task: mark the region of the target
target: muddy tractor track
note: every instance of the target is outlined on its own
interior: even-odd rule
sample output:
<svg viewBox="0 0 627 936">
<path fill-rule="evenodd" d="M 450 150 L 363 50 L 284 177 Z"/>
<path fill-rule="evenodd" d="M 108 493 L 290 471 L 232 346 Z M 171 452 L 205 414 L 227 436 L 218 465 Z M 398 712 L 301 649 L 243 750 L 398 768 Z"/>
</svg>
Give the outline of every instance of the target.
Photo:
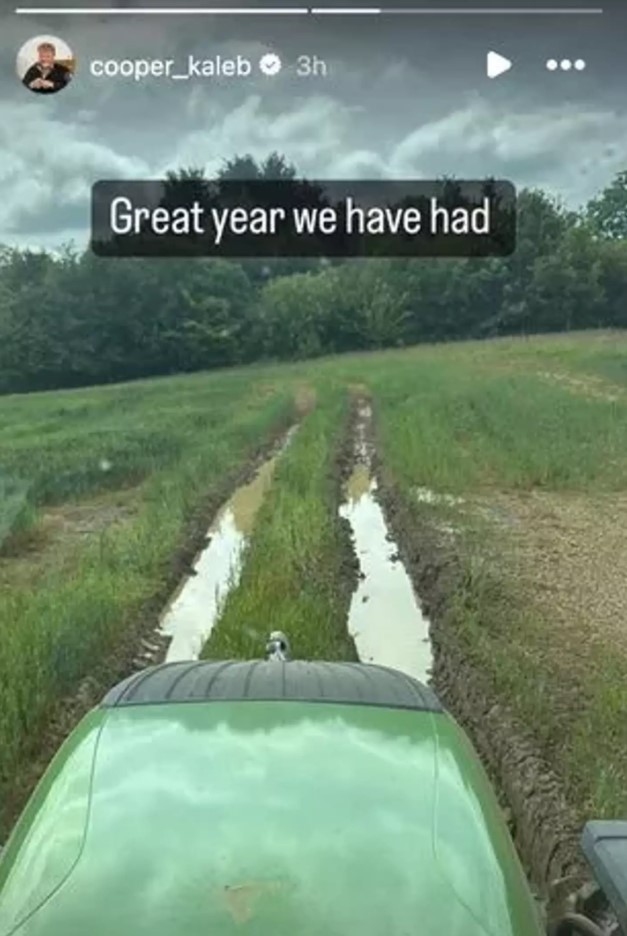
<svg viewBox="0 0 627 936">
<path fill-rule="evenodd" d="M 496 694 L 487 676 L 470 657 L 455 629 L 454 600 L 463 590 L 463 564 L 454 544 L 436 528 L 416 523 L 411 506 L 398 491 L 384 466 L 379 463 L 378 472 L 381 481 L 378 496 L 384 508 L 387 521 L 399 546 L 400 554 L 431 625 L 433 656 L 432 685 L 448 709 L 468 733 L 481 758 L 499 798 L 523 864 L 538 898 L 544 905 L 550 918 L 572 907 L 591 886 L 590 875 L 579 852 L 580 822 L 564 797 L 560 780 L 540 754 L 531 734 Z"/>
<path fill-rule="evenodd" d="M 352 441 L 350 471 L 345 478 L 339 515 L 349 526 L 354 553 L 359 569 L 359 579 L 350 604 L 347 626 L 361 660 L 398 669 L 424 682 L 430 678 L 432 659 L 428 621 L 423 615 L 419 599 L 404 566 L 378 497 L 379 484 L 375 467 L 376 455 L 372 434 L 372 404 L 365 395 L 359 394 L 354 401 L 351 437 Z"/>
<path fill-rule="evenodd" d="M 378 454 L 376 416 L 365 389 L 355 391 L 350 433 L 350 445 L 344 448 L 343 480 L 348 501 L 353 483 L 360 487 L 357 496 L 375 499 L 382 509 L 389 540 L 399 555 L 391 559 L 407 572 L 419 606 L 419 618 L 428 622 L 432 662 L 427 677 L 451 713 L 468 732 L 495 788 L 526 871 L 538 897 L 551 917 L 573 907 L 582 886 L 591 882 L 579 853 L 580 824 L 564 797 L 559 779 L 540 755 L 531 733 L 507 709 L 457 633 L 454 614 L 456 603 L 464 588 L 464 566 L 457 542 L 434 525 L 417 518 L 414 506 L 402 496 Z M 409 618 L 414 640 L 418 640 L 417 616 L 415 611 Z M 360 552 L 359 536 L 353 521 L 351 536 L 356 553 Z M 385 558 L 389 566 L 390 554 L 383 555 L 384 564 L 374 570 L 374 577 L 385 573 Z M 383 663 L 384 645 L 376 648 L 376 662 Z M 361 556 L 354 555 L 359 567 L 368 568 Z M 406 671 L 411 661 L 407 658 L 398 667 Z M 362 587 L 364 575 L 361 571 L 356 596 Z M 357 637 L 357 650 L 365 650 Z"/>
</svg>

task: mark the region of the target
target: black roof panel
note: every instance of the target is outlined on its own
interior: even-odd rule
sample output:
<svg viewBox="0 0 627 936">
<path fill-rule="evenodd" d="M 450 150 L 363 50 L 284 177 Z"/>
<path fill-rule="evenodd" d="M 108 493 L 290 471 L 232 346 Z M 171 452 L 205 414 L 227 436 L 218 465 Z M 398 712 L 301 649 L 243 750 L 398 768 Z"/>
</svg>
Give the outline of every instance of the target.
<svg viewBox="0 0 627 936">
<path fill-rule="evenodd" d="M 102 706 L 106 707 L 202 701 L 242 701 L 265 700 L 300 701 L 371 705 L 433 712 L 442 711 L 442 706 L 434 692 L 416 679 L 391 668 L 370 664 L 352 662 L 290 661 L 211 661 L 177 662 L 148 668 L 137 673 L 115 686 L 103 699 Z"/>
</svg>

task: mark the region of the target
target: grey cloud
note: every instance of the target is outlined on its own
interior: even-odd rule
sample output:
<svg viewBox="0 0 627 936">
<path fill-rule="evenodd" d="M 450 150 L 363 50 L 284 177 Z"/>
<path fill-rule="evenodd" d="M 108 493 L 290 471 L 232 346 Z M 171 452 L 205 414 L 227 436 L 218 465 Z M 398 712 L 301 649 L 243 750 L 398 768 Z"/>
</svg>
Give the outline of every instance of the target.
<svg viewBox="0 0 627 936">
<path fill-rule="evenodd" d="M 623 166 L 622 153 L 627 152 L 627 113 L 620 114 L 615 111 L 593 111 L 575 107 L 547 107 L 533 111 L 514 113 L 475 98 L 472 103 L 435 122 L 419 127 L 396 146 L 390 157 L 391 173 L 396 176 L 448 174 L 484 177 L 490 175 L 510 177 L 518 186 L 543 186 L 553 190 L 574 205 L 589 198 Z M 581 166 L 589 167 L 583 183 Z"/>
<path fill-rule="evenodd" d="M 271 150 L 278 150 L 295 163 L 300 170 L 309 174 L 329 175 L 328 166 L 339 146 L 345 149 L 350 146 L 349 130 L 351 119 L 351 110 L 330 97 L 318 96 L 298 100 L 277 115 L 265 102 L 261 95 L 252 95 L 227 114 L 218 115 L 216 106 L 209 107 L 204 120 L 206 128 L 192 132 L 186 137 L 168 162 L 167 169 L 179 165 L 201 165 L 210 172 L 216 171 L 224 158 L 247 151 L 257 158 L 264 158 Z"/>
<path fill-rule="evenodd" d="M 58 18 L 53 24 L 79 56 L 79 72 L 70 90 L 41 101 L 21 88 L 12 70 L 15 51 L 32 34 L 51 32 L 51 23 L 4 15 L 0 15 L 0 48 L 5 78 L 0 113 L 0 241 L 49 243 L 88 236 L 89 186 L 99 178 L 156 177 L 173 168 L 202 165 L 211 175 L 227 158 L 247 152 L 260 159 L 279 149 L 309 177 L 502 176 L 522 185 L 547 187 L 573 205 L 588 199 L 622 167 L 627 149 L 627 112 L 623 101 L 624 59 L 617 36 L 608 32 L 602 52 L 591 47 L 589 75 L 549 79 L 542 69 L 542 58 L 550 48 L 582 50 L 586 34 L 560 22 L 559 43 L 546 29 L 537 37 L 528 23 L 487 32 L 481 23 L 464 23 L 462 27 L 405 21 L 375 23 L 331 17 L 316 21 L 204 18 Z M 254 76 L 245 81 L 167 82 L 139 84 L 91 79 L 86 65 L 91 57 L 124 57 L 249 54 L 254 59 L 269 47 L 279 49 L 287 67 L 277 80 Z M 485 80 L 482 62 L 489 43 L 521 58 L 511 75 L 494 83 Z M 304 51 L 323 55 L 331 67 L 330 77 L 316 82 L 294 76 L 293 60 Z M 622 73 L 611 61 L 612 49 L 622 54 Z"/>
<path fill-rule="evenodd" d="M 84 128 L 57 120 L 46 112 L 45 102 L 36 102 L 36 106 L 28 109 L 9 104 L 0 105 L 0 230 L 8 232 L 27 233 L 85 226 L 88 220 L 88 203 L 91 184 L 97 178 L 130 178 L 146 174 L 148 167 L 145 161 L 118 153 L 108 145 L 89 139 L 91 128 Z"/>
</svg>

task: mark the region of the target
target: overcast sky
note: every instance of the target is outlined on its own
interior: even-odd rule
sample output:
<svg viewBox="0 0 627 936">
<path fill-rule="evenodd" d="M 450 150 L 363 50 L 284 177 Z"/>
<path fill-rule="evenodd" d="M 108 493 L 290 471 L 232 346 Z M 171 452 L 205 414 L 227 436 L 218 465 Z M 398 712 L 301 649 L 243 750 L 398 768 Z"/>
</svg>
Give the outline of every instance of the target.
<svg viewBox="0 0 627 936">
<path fill-rule="evenodd" d="M 233 155 L 250 153 L 261 159 L 274 149 L 284 153 L 306 176 L 323 178 L 436 177 L 445 174 L 464 178 L 494 176 L 511 179 L 519 186 L 542 186 L 575 207 L 590 198 L 627 164 L 625 16 L 606 7 L 605 16 L 504 16 L 448 18 L 419 16 L 115 17 L 19 16 L 2 0 L 0 27 L 2 70 L 0 109 L 0 243 L 51 246 L 73 239 L 83 246 L 88 236 L 90 185 L 98 179 L 161 177 L 167 169 L 201 165 L 211 174 Z M 256 62 L 267 50 L 279 53 L 285 65 L 276 78 L 258 74 L 240 79 L 192 78 L 188 81 L 99 79 L 89 75 L 90 61 L 105 58 L 175 58 L 177 72 L 186 71 L 188 55 L 204 59 L 241 54 Z M 56 95 L 38 96 L 23 88 L 16 77 L 16 53 L 25 41 L 36 35 L 56 35 L 67 41 L 78 59 L 78 74 L 70 87 Z M 492 49 L 512 59 L 514 68 L 493 82 L 485 76 L 485 55 Z M 297 58 L 315 54 L 327 63 L 328 77 L 298 77 L 295 72 Z M 586 70 L 551 73 L 544 66 L 548 57 L 586 60 Z"/>
</svg>

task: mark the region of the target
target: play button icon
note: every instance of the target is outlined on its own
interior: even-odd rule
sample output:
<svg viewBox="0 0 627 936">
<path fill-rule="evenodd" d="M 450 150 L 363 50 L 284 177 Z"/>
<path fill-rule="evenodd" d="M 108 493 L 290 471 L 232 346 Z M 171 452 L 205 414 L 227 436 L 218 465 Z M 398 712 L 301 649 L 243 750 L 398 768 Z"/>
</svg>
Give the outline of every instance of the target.
<svg viewBox="0 0 627 936">
<path fill-rule="evenodd" d="M 511 61 L 502 55 L 491 50 L 487 55 L 486 68 L 488 78 L 492 79 L 496 78 L 510 70 L 513 64 Z"/>
</svg>

